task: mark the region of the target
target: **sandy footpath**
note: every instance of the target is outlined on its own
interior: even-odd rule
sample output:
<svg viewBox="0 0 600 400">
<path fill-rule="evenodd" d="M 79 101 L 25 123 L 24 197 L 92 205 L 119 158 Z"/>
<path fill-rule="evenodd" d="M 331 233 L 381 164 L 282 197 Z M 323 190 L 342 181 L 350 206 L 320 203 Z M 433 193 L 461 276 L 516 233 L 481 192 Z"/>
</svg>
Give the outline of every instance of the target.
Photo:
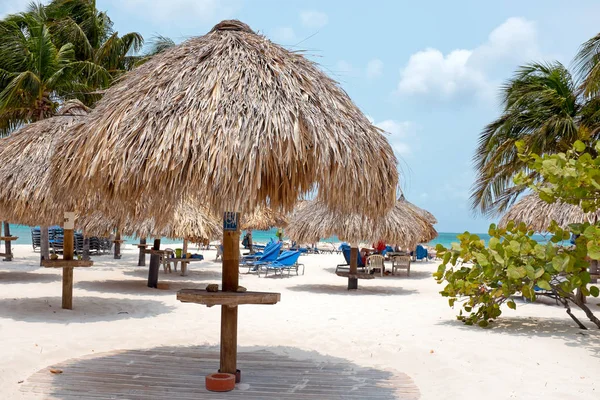
<svg viewBox="0 0 600 400">
<path fill-rule="evenodd" d="M 324 355 L 343 358 L 362 366 L 396 370 L 408 374 L 419 388 L 423 399 L 600 399 L 600 332 L 576 309 L 576 313 L 591 329 L 580 331 L 561 308 L 551 304 L 517 302 L 517 311 L 507 310 L 499 322 L 489 329 L 464 326 L 454 318 L 456 313 L 438 293 L 440 288 L 431 277 L 437 263 L 415 262 L 410 276 L 383 277 L 361 282 L 359 291 L 350 293 L 345 289 L 346 281 L 333 273 L 335 266 L 343 260 L 342 255 L 306 255 L 300 259 L 306 266 L 306 275 L 287 278 L 259 278 L 254 275 L 241 275 L 240 284 L 251 290 L 281 292 L 281 302 L 273 306 L 241 306 L 239 314 L 239 346 L 272 346 L 288 353 L 314 351 Z M 162 346 L 217 345 L 219 335 L 219 309 L 176 301 L 175 292 L 183 288 L 203 288 L 210 283 L 220 283 L 220 263 L 213 262 L 215 251 L 202 251 L 208 261 L 192 263 L 190 276 L 160 273 L 159 280 L 169 288 L 160 290 L 146 288 L 147 267 L 137 267 L 137 250 L 126 244 L 122 260 L 113 260 L 111 255 L 94 257 L 95 267 L 75 269 L 74 310 L 61 310 L 61 271 L 37 267 L 39 254 L 32 252 L 30 246 L 16 245 L 14 262 L 0 262 L 0 399 L 27 398 L 20 390 L 20 383 L 42 368 L 74 357 L 120 349 L 152 348 Z M 589 298 L 590 306 L 600 315 L 599 299 Z"/>
</svg>

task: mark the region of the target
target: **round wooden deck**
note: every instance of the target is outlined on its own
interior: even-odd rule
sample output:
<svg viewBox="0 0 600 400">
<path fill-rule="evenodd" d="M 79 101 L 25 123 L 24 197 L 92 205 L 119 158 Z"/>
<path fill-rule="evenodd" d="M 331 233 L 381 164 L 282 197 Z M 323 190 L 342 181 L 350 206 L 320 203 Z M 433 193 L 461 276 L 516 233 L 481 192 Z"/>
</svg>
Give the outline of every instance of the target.
<svg viewBox="0 0 600 400">
<path fill-rule="evenodd" d="M 406 374 L 369 368 L 362 368 L 345 360 L 289 349 L 311 358 L 295 359 L 272 351 L 240 348 L 238 356 L 238 367 L 242 372 L 242 381 L 233 392 L 217 393 L 207 391 L 204 386 L 204 378 L 207 374 L 215 372 L 219 364 L 218 347 L 164 347 L 146 350 L 117 351 L 70 360 L 42 369 L 26 380 L 21 388 L 26 398 L 71 400 L 80 399 L 160 399 L 183 400 L 239 398 L 250 399 L 371 399 L 379 400 L 396 399 L 416 400 L 420 397 L 419 390 Z"/>
</svg>

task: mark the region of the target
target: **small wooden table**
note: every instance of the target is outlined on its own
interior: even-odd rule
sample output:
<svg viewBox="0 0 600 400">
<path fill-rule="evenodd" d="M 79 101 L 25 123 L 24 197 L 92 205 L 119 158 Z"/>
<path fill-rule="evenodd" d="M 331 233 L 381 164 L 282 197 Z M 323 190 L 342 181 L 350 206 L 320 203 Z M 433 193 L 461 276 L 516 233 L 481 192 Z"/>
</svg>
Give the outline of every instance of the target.
<svg viewBox="0 0 600 400">
<path fill-rule="evenodd" d="M 169 270 L 171 273 L 170 264 L 172 261 L 174 264 L 174 270 L 177 271 L 177 263 L 180 262 L 181 264 L 181 276 L 187 276 L 187 271 L 188 263 L 193 262 L 201 261 L 204 259 L 196 258 L 174 258 L 166 257 L 163 264 L 166 265 Z"/>
<path fill-rule="evenodd" d="M 0 241 L 4 241 L 6 245 L 7 251 L 3 253 L 1 251 L 0 253 L 0 257 L 5 257 L 4 261 L 12 261 L 13 256 L 12 253 L 10 246 L 10 242 L 18 240 L 18 237 L 12 236 L 0 236 Z"/>
</svg>

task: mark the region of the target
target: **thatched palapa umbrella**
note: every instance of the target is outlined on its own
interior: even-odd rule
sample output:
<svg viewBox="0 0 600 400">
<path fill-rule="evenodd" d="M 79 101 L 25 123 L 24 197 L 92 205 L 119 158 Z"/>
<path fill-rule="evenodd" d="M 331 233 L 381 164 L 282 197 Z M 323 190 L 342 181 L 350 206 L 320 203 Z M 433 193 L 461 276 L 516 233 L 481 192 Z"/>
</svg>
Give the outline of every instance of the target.
<svg viewBox="0 0 600 400">
<path fill-rule="evenodd" d="M 86 116 L 88 109 L 78 101 L 64 103 L 57 116 L 27 125 L 0 141 L 0 210 L 2 219 L 21 224 L 46 226 L 63 222 L 64 212 L 76 209 L 72 198 L 64 193 L 56 195 L 51 191 L 50 159 L 58 142 L 63 139 L 68 128 Z M 42 260 L 42 266 L 63 268 L 62 308 L 72 309 L 72 295 L 73 267 L 90 266 L 92 262 L 73 260 L 73 229 L 69 230 L 69 221 L 66 221 L 63 248 L 63 260 Z M 42 228 L 42 257 L 48 257 L 48 228 Z M 91 200 L 78 202 L 83 209 L 91 205 Z"/>
<path fill-rule="evenodd" d="M 276 227 L 285 228 L 288 224 L 287 216 L 284 214 L 272 209 L 269 207 L 259 207 L 254 212 L 246 214 L 241 217 L 241 229 L 249 231 L 249 252 L 253 252 L 252 237 L 251 230 L 268 230 Z"/>
<path fill-rule="evenodd" d="M 413 205 L 402 197 L 396 202 L 393 208 L 382 217 L 372 218 L 359 214 L 344 214 L 331 210 L 323 203 L 319 201 L 306 201 L 292 214 L 287 231 L 287 236 L 300 243 L 313 243 L 323 238 L 335 235 L 341 240 L 351 243 L 350 270 L 348 278 L 348 289 L 357 289 L 358 281 L 357 267 L 358 243 L 365 241 L 370 243 L 382 240 L 388 243 L 407 248 L 414 248 L 417 243 L 429 241 L 437 237 L 437 232 L 420 208 Z"/>
<path fill-rule="evenodd" d="M 561 202 L 549 203 L 543 200 L 536 194 L 530 194 L 525 196 L 512 206 L 503 216 L 499 224 L 500 226 L 505 227 L 511 220 L 517 223 L 524 222 L 531 229 L 537 232 L 546 232 L 552 221 L 556 221 L 559 226 L 564 229 L 568 228 L 569 224 L 586 222 L 595 223 L 600 219 L 600 211 L 586 213 L 578 206 Z"/>
<path fill-rule="evenodd" d="M 126 75 L 107 91 L 87 120 L 72 129 L 72 135 L 54 158 L 55 182 L 90 194 L 100 190 L 107 198 L 120 200 L 124 208 L 131 208 L 143 195 L 154 208 L 150 216 L 159 219 L 165 208 L 177 203 L 181 197 L 191 194 L 201 197 L 214 211 L 225 211 L 222 293 L 183 291 L 178 294 L 179 300 L 221 305 L 221 372 L 236 373 L 237 305 L 252 303 L 276 303 L 280 294 L 238 293 L 239 229 L 239 212 L 247 213 L 262 205 L 288 212 L 301 196 L 316 189 L 319 197 L 333 209 L 344 211 L 364 211 L 379 216 L 393 205 L 398 173 L 392 149 L 381 131 L 372 125 L 341 88 L 311 61 L 268 40 L 240 21 L 219 22 L 206 36 L 193 38 L 158 55 Z"/>
<path fill-rule="evenodd" d="M 139 222 L 135 220 L 115 221 L 98 212 L 87 216 L 83 216 L 78 219 L 78 224 L 86 235 L 105 235 L 110 232 L 118 225 L 122 234 L 129 236 L 137 236 L 141 238 L 149 237 L 177 239 L 183 239 L 183 254 L 187 252 L 188 241 L 200 243 L 203 239 L 213 240 L 220 236 L 221 228 L 217 219 L 203 206 L 193 201 L 182 201 L 176 208 L 167 226 L 157 224 L 152 218 Z M 145 266 L 145 246 L 140 246 L 140 261 L 138 266 Z"/>
</svg>

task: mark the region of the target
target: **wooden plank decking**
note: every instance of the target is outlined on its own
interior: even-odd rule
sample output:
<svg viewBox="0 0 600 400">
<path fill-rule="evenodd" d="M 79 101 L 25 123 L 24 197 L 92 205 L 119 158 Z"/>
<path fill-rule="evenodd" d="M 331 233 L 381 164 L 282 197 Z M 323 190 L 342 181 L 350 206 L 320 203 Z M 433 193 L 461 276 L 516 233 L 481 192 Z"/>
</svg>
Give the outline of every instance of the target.
<svg viewBox="0 0 600 400">
<path fill-rule="evenodd" d="M 284 400 L 301 399 L 372 399 L 377 400 L 398 399 L 415 400 L 420 397 L 419 390 L 408 375 L 395 372 L 360 367 L 345 360 L 323 357 L 318 360 L 310 359 L 295 359 L 264 350 L 240 351 L 238 355 L 238 367 L 242 372 L 242 381 L 233 392 L 215 393 L 207 391 L 204 386 L 204 375 L 215 372 L 219 364 L 219 353 L 217 348 L 197 347 L 166 347 L 148 350 L 117 351 L 71 360 L 42 369 L 26 380 L 22 387 L 24 398 L 73 400 L 78 399 L 163 399 L 177 400 L 228 399 L 280 399 Z M 50 368 L 62 370 L 62 374 L 51 374 Z"/>
</svg>

